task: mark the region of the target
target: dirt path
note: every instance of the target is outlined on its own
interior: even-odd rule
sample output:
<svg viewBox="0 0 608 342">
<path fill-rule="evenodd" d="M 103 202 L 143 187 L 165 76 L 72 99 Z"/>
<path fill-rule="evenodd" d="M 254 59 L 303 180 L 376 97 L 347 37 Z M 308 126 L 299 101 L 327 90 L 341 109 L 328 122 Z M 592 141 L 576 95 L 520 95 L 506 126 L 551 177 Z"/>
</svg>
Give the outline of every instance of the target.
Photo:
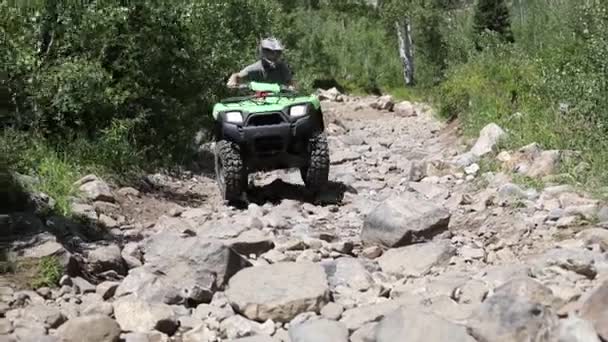
<svg viewBox="0 0 608 342">
<path fill-rule="evenodd" d="M 401 104 L 388 111 L 381 99 L 342 96 L 342 102 L 323 101 L 331 152 L 331 182 L 318 203 L 306 197 L 299 171 L 257 174 L 247 196 L 251 202 L 246 209 L 229 208 L 220 202 L 212 174 L 177 176 L 151 175 L 141 189 L 114 189 L 108 192 L 116 203 L 91 201 L 95 218 L 110 227 L 102 239 L 89 239 L 74 247 L 64 241 L 74 241 L 74 231 L 66 227 L 63 239 L 38 232 L 38 243 L 14 247 L 20 253 L 38 258 L 52 252 L 74 271 L 62 279 L 60 289 L 16 292 L 4 286 L 0 292 L 7 303 L 1 310 L 0 329 L 23 341 L 43 335 L 82 338 L 76 331 L 89 331 L 88 341 L 104 341 L 99 336 L 120 336 L 127 341 L 229 341 L 249 337 L 240 341 L 357 341 L 395 341 L 391 336 L 405 335 L 411 341 L 483 341 L 599 341 L 598 334 L 608 340 L 606 307 L 588 303 L 608 300 L 606 277 L 608 233 L 596 220 L 603 215 L 601 203 L 586 198 L 563 185 L 537 190 L 516 186 L 505 173 L 481 172 L 475 162 L 457 163 L 471 156 L 456 134 L 457 126 L 439 124 L 426 106 Z M 487 129 L 471 151 L 477 153 L 493 146 L 495 131 Z M 104 191 L 102 181 L 92 179 L 98 194 Z M 209 159 L 202 159 L 202 169 L 209 170 Z"/>
</svg>

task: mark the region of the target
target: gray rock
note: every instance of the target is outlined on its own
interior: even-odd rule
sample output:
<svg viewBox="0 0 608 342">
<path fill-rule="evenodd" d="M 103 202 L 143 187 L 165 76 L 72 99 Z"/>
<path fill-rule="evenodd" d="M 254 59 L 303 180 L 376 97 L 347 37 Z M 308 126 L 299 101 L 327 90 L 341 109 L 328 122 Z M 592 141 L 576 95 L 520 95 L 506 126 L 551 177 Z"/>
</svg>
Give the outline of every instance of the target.
<svg viewBox="0 0 608 342">
<path fill-rule="evenodd" d="M 576 249 L 554 248 L 539 256 L 532 257 L 531 259 L 536 267 L 537 273 L 541 273 L 549 267 L 556 266 L 566 270 L 574 272 L 593 280 L 597 274 L 596 260 L 601 262 L 603 258 L 602 254 L 597 254 L 591 251 L 584 249 Z"/>
<path fill-rule="evenodd" d="M 23 246 L 18 247 L 10 254 L 14 253 L 15 257 L 24 258 L 39 259 L 53 257 L 60 263 L 66 273 L 71 274 L 75 273 L 79 269 L 78 264 L 71 253 L 61 244 L 57 240 L 55 237 L 48 233 L 42 233 L 36 235 Z"/>
<path fill-rule="evenodd" d="M 365 217 L 364 224 L 361 234 L 362 242 L 370 244 L 379 244 L 391 247 L 398 247 L 429 240 L 436 235 L 447 230 L 451 215 L 446 209 L 420 197 L 408 192 L 396 197 L 389 198 L 376 207 L 370 214 Z"/>
<path fill-rule="evenodd" d="M 183 237 L 177 232 L 166 231 L 155 235 L 145 243 L 145 266 L 130 270 L 127 276 L 115 292 L 117 297 L 131 294 L 148 301 L 170 304 L 182 304 L 188 301 L 195 304 L 210 301 L 214 292 L 223 288 L 231 276 L 249 263 L 233 250 L 221 243 L 207 241 L 196 236 Z"/>
<path fill-rule="evenodd" d="M 197 306 L 193 313 L 193 317 L 198 319 L 204 321 L 210 318 L 214 318 L 221 321 L 235 314 L 234 311 L 230 305 L 227 305 L 219 307 L 214 305 L 206 304 L 203 303 Z"/>
<path fill-rule="evenodd" d="M 325 261 L 321 263 L 325 270 L 332 290 L 340 286 L 349 287 L 357 291 L 367 291 L 374 283 L 372 277 L 366 269 L 362 262 L 355 258 L 349 257 L 344 257 L 336 260 Z"/>
<path fill-rule="evenodd" d="M 123 275 L 127 272 L 121 256 L 121 249 L 116 245 L 110 245 L 108 246 L 101 246 L 89 252 L 87 259 L 89 267 L 89 271 L 96 274 L 111 270 Z"/>
<path fill-rule="evenodd" d="M 66 321 L 67 319 L 63 313 L 59 309 L 49 306 L 41 304 L 35 304 L 25 308 L 22 315 L 23 318 L 42 324 L 45 328 L 50 329 L 54 329 L 58 327 Z"/>
<path fill-rule="evenodd" d="M 598 217 L 599 222 L 608 222 L 608 206 L 602 206 L 599 210 L 597 214 L 597 219 Z"/>
<path fill-rule="evenodd" d="M 129 269 L 139 267 L 143 265 L 143 254 L 138 244 L 134 242 L 129 242 L 131 243 L 126 244 L 123 249 L 121 253 L 121 257 L 122 257 L 126 265 Z"/>
<path fill-rule="evenodd" d="M 88 200 L 93 201 L 98 201 L 115 202 L 115 199 L 107 183 L 106 183 L 94 175 L 88 175 L 75 183 L 76 186 L 79 186 L 79 189 Z"/>
<path fill-rule="evenodd" d="M 434 267 L 447 265 L 451 258 L 456 253 L 456 249 L 452 247 L 449 240 L 441 240 L 436 242 L 430 242 L 408 246 L 390 250 L 386 252 L 378 259 L 378 263 L 383 271 L 392 274 L 402 277 L 420 277 L 425 275 Z"/>
<path fill-rule="evenodd" d="M 473 155 L 480 157 L 488 153 L 492 152 L 497 143 L 508 134 L 497 125 L 492 123 L 484 127 L 481 131 L 478 139 L 475 144 L 470 151 Z"/>
<path fill-rule="evenodd" d="M 526 277 L 532 275 L 531 267 L 527 265 L 521 264 L 508 264 L 502 265 L 490 266 L 484 269 L 479 273 L 478 277 L 485 282 L 491 287 L 498 287 L 511 280 L 515 278 Z"/>
<path fill-rule="evenodd" d="M 113 303 L 115 317 L 122 330 L 122 331 L 146 333 L 155 330 L 171 335 L 178 329 L 178 319 L 173 309 L 169 305 L 148 303 L 137 299 L 126 298 L 117 301 Z"/>
<path fill-rule="evenodd" d="M 13 326 L 11 321 L 7 319 L 3 318 L 0 318 L 0 335 L 6 335 L 10 334 L 13 330 Z"/>
<path fill-rule="evenodd" d="M 376 342 L 376 331 L 378 323 L 376 322 L 372 322 L 364 325 L 360 328 L 352 333 L 350 337 L 351 342 Z"/>
<path fill-rule="evenodd" d="M 451 195 L 448 189 L 442 186 L 430 183 L 422 182 L 410 182 L 408 187 L 421 194 L 428 200 L 438 201 L 439 203 L 443 200 L 447 199 Z"/>
<path fill-rule="evenodd" d="M 339 304 L 331 302 L 330 302 L 322 308 L 320 312 L 323 317 L 330 320 L 339 320 L 341 316 L 344 311 L 344 307 Z"/>
<path fill-rule="evenodd" d="M 71 214 L 77 217 L 86 219 L 90 221 L 95 221 L 99 218 L 93 206 L 88 204 L 80 203 L 72 203 L 70 207 Z"/>
<path fill-rule="evenodd" d="M 600 228 L 590 228 L 577 233 L 576 238 L 582 240 L 586 246 L 599 245 L 602 251 L 608 251 L 608 229 Z"/>
<path fill-rule="evenodd" d="M 226 294 L 235 310 L 252 320 L 263 321 L 270 319 L 280 322 L 288 322 L 300 313 L 310 311 L 319 312 L 322 306 L 328 302 L 329 287 L 326 275 L 323 269 L 320 265 L 305 262 L 301 263 L 288 262 L 243 269 L 231 278 Z"/>
<path fill-rule="evenodd" d="M 368 323 L 377 322 L 383 318 L 384 316 L 400 307 L 402 305 L 402 301 L 392 300 L 376 304 L 366 305 L 351 309 L 345 311 L 342 315 L 340 322 L 345 324 L 345 325 L 351 332 L 359 329 Z"/>
<path fill-rule="evenodd" d="M 393 109 L 396 114 L 402 117 L 409 117 L 416 116 L 417 114 L 416 108 L 411 102 L 407 101 L 403 101 L 395 104 Z"/>
<path fill-rule="evenodd" d="M 257 322 L 251 321 L 239 315 L 235 315 L 223 320 L 220 324 L 220 330 L 228 339 L 232 339 L 249 336 L 265 334 L 263 325 Z M 274 331 L 274 323 L 272 323 L 273 330 L 265 335 L 270 336 Z"/>
<path fill-rule="evenodd" d="M 238 235 L 238 237 L 226 240 L 224 243 L 238 253 L 245 255 L 249 255 L 253 254 L 258 255 L 262 254 L 274 248 L 273 236 L 269 233 L 266 233 L 258 229 L 250 229 Z"/>
<path fill-rule="evenodd" d="M 62 342 L 78 342 L 82 341 L 93 342 L 115 342 L 119 340 L 121 329 L 118 323 L 109 317 L 101 315 L 90 315 L 88 316 L 83 316 L 71 319 L 62 325 L 57 331 L 57 335 L 61 338 Z"/>
<path fill-rule="evenodd" d="M 591 322 L 599 334 L 604 340 L 608 340 L 608 281 L 604 281 L 602 284 L 595 288 L 584 302 L 580 311 L 580 316 L 585 319 Z"/>
<path fill-rule="evenodd" d="M 105 281 L 97 285 L 96 289 L 96 293 L 101 296 L 104 300 L 107 300 L 114 296 L 114 294 L 119 284 L 118 282 L 109 281 Z"/>
<path fill-rule="evenodd" d="M 73 285 L 77 289 L 77 293 L 83 294 L 96 292 L 96 287 L 86 280 L 81 277 L 73 277 L 75 278 L 71 278 Z"/>
<path fill-rule="evenodd" d="M 466 342 L 477 342 L 468 333 L 464 326 L 458 325 L 445 320 L 433 314 L 412 309 L 413 308 L 402 307 L 383 318 L 378 325 L 376 332 L 376 342 L 389 342 L 402 340 L 407 335 L 407 341 L 416 342 L 441 342 L 445 341 Z"/>
<path fill-rule="evenodd" d="M 353 151 L 349 150 L 340 150 L 342 151 L 337 151 L 331 155 L 331 164 L 333 165 L 337 165 L 357 160 L 361 158 L 361 155 Z"/>
<path fill-rule="evenodd" d="M 146 333 L 128 333 L 121 335 L 121 338 L 124 339 L 124 342 L 170 342 L 169 338 L 166 334 L 159 332 L 150 332 Z"/>
<path fill-rule="evenodd" d="M 299 325 L 291 326 L 289 330 L 289 335 L 292 342 L 349 342 L 349 333 L 345 325 L 341 323 L 323 319 L 308 321 Z"/>
<path fill-rule="evenodd" d="M 217 338 L 217 334 L 209 329 L 203 324 L 202 324 L 185 333 L 182 338 L 182 342 L 214 342 Z"/>
<path fill-rule="evenodd" d="M 551 301 L 546 289 L 531 280 L 525 279 L 508 283 L 496 290 L 495 294 L 485 300 L 477 309 L 468 321 L 469 333 L 479 341 L 503 341 L 507 342 L 524 341 L 555 341 L 556 330 L 559 324 L 557 315 L 551 307 L 543 304 Z"/>
<path fill-rule="evenodd" d="M 84 315 L 97 315 L 112 316 L 113 314 L 113 306 L 111 303 L 107 302 L 102 302 L 100 303 L 93 303 L 89 305 L 83 310 L 81 310 L 81 314 Z"/>
<path fill-rule="evenodd" d="M 600 342 L 598 335 L 593 326 L 593 324 L 578 317 L 574 316 L 570 316 L 566 319 L 560 321 L 559 334 L 559 338 L 557 342 Z"/>
</svg>

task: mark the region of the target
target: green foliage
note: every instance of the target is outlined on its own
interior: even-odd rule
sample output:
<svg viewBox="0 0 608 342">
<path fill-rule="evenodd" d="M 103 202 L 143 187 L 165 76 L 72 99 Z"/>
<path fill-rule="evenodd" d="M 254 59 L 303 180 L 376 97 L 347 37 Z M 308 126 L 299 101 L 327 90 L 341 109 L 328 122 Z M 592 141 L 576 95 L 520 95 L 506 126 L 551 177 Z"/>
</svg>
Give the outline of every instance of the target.
<svg viewBox="0 0 608 342">
<path fill-rule="evenodd" d="M 37 276 L 32 283 L 32 287 L 35 289 L 42 287 L 50 287 L 52 288 L 57 286 L 64 271 L 62 266 L 59 262 L 56 257 L 45 257 L 41 259 L 38 265 L 38 272 Z"/>
<path fill-rule="evenodd" d="M 513 35 L 511 27 L 511 22 L 509 9 L 505 0 L 477 0 L 474 17 L 474 29 L 476 34 L 480 35 L 486 31 L 495 32 L 503 39 L 509 42 L 513 42 Z"/>
<path fill-rule="evenodd" d="M 438 88 L 436 98 L 440 108 L 440 114 L 445 117 L 459 117 L 464 124 L 467 133 L 473 136 L 486 124 L 494 121 L 509 131 L 510 137 L 507 147 L 515 148 L 535 141 L 548 149 L 576 150 L 582 152 L 582 160 L 588 167 L 581 170 L 580 161 L 563 164 L 559 181 L 577 184 L 588 189 L 599 188 L 608 181 L 605 171 L 608 160 L 606 136 L 608 124 L 608 103 L 605 95 L 608 88 L 605 60 L 608 55 L 608 5 L 600 1 L 579 2 L 514 1 L 513 29 L 516 44 L 505 44 L 499 33 L 489 33 L 478 42 L 485 47 L 482 51 L 475 51 L 467 41 L 451 35 L 447 36 L 449 54 L 459 61 L 449 68 L 447 79 Z M 465 32 L 473 17 L 471 12 L 465 10 L 453 16 L 459 18 L 458 31 Z"/>
</svg>

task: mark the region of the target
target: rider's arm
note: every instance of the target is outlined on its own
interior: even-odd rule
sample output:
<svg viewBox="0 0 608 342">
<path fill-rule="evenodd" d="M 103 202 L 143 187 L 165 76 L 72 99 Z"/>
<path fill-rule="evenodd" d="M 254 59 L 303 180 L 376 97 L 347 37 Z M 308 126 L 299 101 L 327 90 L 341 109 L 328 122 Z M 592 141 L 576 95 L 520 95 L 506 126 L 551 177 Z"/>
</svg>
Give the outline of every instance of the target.
<svg viewBox="0 0 608 342">
<path fill-rule="evenodd" d="M 239 85 L 241 80 L 239 73 L 233 73 L 230 77 L 227 83 L 228 86 L 231 87 L 235 87 Z"/>
</svg>

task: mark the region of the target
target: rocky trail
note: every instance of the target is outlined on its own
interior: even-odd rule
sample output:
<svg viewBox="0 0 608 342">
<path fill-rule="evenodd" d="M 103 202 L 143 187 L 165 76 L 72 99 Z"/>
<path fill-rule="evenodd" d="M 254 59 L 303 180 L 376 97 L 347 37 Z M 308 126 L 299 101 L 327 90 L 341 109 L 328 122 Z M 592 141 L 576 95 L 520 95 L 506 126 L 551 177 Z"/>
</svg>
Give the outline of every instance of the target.
<svg viewBox="0 0 608 342">
<path fill-rule="evenodd" d="M 202 162 L 202 172 L 176 176 L 152 174 L 137 188 L 114 189 L 92 174 L 76 184 L 84 196 L 72 205 L 76 214 L 97 224 L 89 227 L 63 218 L 24 213 L 0 216 L 1 235 L 10 257 L 22 260 L 56 256 L 65 269 L 58 288 L 22 288 L 13 275 L 0 276 L 0 341 L 54 341 L 313 342 L 466 341 L 489 342 L 552 341 L 585 342 L 608 341 L 608 212 L 601 203 L 565 185 L 550 185 L 540 190 L 514 184 L 509 172 L 480 170 L 479 158 L 486 155 L 518 174 L 550 180 L 563 158 L 576 158 L 569 151 L 544 151 L 534 144 L 517 151 L 495 151 L 496 142 L 507 133 L 495 125 L 486 126 L 471 148 L 459 138 L 456 124 L 444 125 L 435 120 L 428 105 L 405 102 L 394 104 L 386 97 L 352 97 L 329 91 L 321 93 L 331 149 L 331 182 L 319 200 L 307 197 L 298 171 L 258 174 L 252 181 L 247 208 L 232 208 L 221 203 L 208 159 Z"/>
</svg>

